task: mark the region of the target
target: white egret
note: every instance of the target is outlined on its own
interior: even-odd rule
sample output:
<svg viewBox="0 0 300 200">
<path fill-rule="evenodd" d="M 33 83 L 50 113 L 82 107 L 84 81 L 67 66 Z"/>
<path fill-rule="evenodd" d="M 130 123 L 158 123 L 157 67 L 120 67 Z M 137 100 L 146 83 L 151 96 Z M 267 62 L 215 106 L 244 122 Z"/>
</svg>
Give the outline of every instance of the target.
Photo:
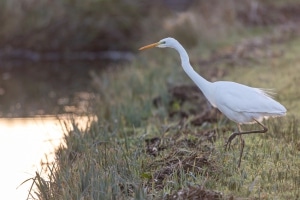
<svg viewBox="0 0 300 200">
<path fill-rule="evenodd" d="M 273 99 L 268 91 L 263 89 L 251 87 L 237 83 L 228 81 L 224 81 L 210 82 L 205 79 L 195 72 L 189 61 L 189 57 L 186 51 L 180 43 L 175 38 L 166 38 L 157 42 L 140 48 L 139 50 L 142 50 L 155 47 L 163 48 L 167 47 L 174 48 L 179 53 L 181 60 L 181 64 L 184 70 L 187 74 L 199 88 L 211 104 L 213 106 L 217 108 L 226 116 L 231 120 L 237 123 L 238 131 L 231 134 L 226 143 L 225 149 L 229 148 L 232 140 L 239 135 L 241 142 L 241 148 L 238 167 L 240 167 L 241 160 L 245 143 L 241 136 L 245 134 L 258 133 L 264 133 L 268 131 L 267 127 L 260 122 L 265 118 L 283 116 L 286 114 L 286 108 L 282 105 Z M 250 124 L 252 123 L 258 123 L 262 128 L 261 130 L 243 131 L 242 132 L 240 124 Z"/>
</svg>

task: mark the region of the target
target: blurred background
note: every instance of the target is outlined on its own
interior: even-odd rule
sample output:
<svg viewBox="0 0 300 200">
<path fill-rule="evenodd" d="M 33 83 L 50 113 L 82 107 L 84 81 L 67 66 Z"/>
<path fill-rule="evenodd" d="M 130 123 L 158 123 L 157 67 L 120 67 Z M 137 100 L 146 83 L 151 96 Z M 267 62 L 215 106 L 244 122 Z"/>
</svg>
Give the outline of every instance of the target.
<svg viewBox="0 0 300 200">
<path fill-rule="evenodd" d="M 41 116 L 54 116 L 62 114 L 73 114 L 86 116 L 95 114 L 111 123 L 111 128 L 119 123 L 132 128 L 157 123 L 160 128 L 168 118 L 179 113 L 181 118 L 198 113 L 206 103 L 204 99 L 199 98 L 199 91 L 182 71 L 177 52 L 148 51 L 141 53 L 138 48 L 166 37 L 173 37 L 179 40 L 187 50 L 195 70 L 211 81 L 222 80 L 230 80 L 254 86 L 275 88 L 279 95 L 275 97 L 288 108 L 288 113 L 297 114 L 300 107 L 299 72 L 300 30 L 300 0 L 117 0 L 0 0 L 0 126 L 1 156 L 7 164 L 1 171 L 3 179 L 1 187 L 11 199 L 24 199 L 32 183 L 28 182 L 17 190 L 23 189 L 21 198 L 11 198 L 20 184 L 29 177 L 34 177 L 36 171 L 40 171 L 42 155 L 46 154 L 49 162 L 55 145 L 60 145 L 63 135 L 61 123 L 55 117 L 45 118 Z M 201 111 L 199 120 L 193 124 L 200 125 L 211 117 Z M 78 119 L 87 127 L 89 120 Z M 184 107 L 183 101 L 192 102 Z M 49 149 L 44 150 L 48 143 Z M 171 96 L 168 103 L 166 99 Z"/>
<path fill-rule="evenodd" d="M 90 100 L 94 98 L 94 94 L 97 90 L 93 82 L 96 74 L 107 68 L 113 68 L 116 73 L 119 67 L 134 60 L 137 54 L 137 49 L 141 46 L 168 36 L 174 37 L 183 43 L 186 48 L 194 48 L 201 43 L 201 48 L 206 48 L 215 51 L 215 44 L 224 43 L 237 35 L 247 35 L 249 30 L 244 27 L 255 27 L 250 30 L 259 32 L 261 27 L 282 27 L 279 32 L 290 35 L 295 32 L 300 16 L 300 3 L 294 0 L 266 0 L 262 1 L 256 0 L 209 0 L 155 0 L 151 1 L 141 0 L 83 0 L 0 0 L 0 117 L 28 117 L 38 115 L 52 115 L 64 113 L 77 113 L 88 112 Z"/>
</svg>

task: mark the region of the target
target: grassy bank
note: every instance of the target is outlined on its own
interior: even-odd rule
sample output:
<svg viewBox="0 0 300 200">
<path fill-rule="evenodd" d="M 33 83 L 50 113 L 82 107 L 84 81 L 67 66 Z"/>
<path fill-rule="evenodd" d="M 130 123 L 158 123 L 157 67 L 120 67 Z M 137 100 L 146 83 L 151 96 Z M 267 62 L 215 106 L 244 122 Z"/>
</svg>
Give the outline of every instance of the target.
<svg viewBox="0 0 300 200">
<path fill-rule="evenodd" d="M 51 172 L 48 178 L 44 179 L 37 175 L 35 181 L 40 199 L 178 199 L 206 198 L 213 199 L 294 199 L 300 196 L 299 145 L 299 92 L 297 88 L 299 78 L 300 62 L 298 57 L 300 40 L 296 37 L 283 42 L 269 44 L 258 50 L 258 55 L 273 55 L 272 57 L 258 56 L 227 62 L 222 61 L 218 66 L 211 64 L 213 60 L 207 59 L 205 69 L 199 67 L 198 71 L 204 70 L 207 77 L 212 71 L 222 73 L 223 79 L 236 81 L 250 85 L 277 89 L 276 98 L 288 108 L 288 116 L 281 119 L 272 119 L 264 123 L 270 128 L 267 134 L 245 136 L 246 144 L 241 169 L 237 168 L 239 149 L 238 141 L 230 151 L 225 152 L 223 146 L 230 133 L 235 129 L 235 125 L 217 112 L 208 111 L 202 119 L 198 114 L 202 114 L 207 108 L 202 96 L 196 91 L 188 87 L 190 94 L 182 103 L 174 93 L 180 91 L 175 86 L 182 83 L 191 84 L 179 65 L 177 55 L 170 50 L 154 50 L 143 53 L 138 60 L 115 73 L 115 68 L 100 74 L 93 74 L 95 84 L 100 91 L 94 110 L 98 118 L 87 131 L 82 131 L 75 129 L 65 136 L 66 146 L 57 150 L 57 163 L 53 166 L 49 166 Z M 198 63 L 193 54 L 199 50 L 195 49 L 191 51 L 192 63 Z M 219 79 L 218 75 L 210 75 L 210 79 Z M 282 54 L 270 54 L 269 49 Z M 255 126 L 245 126 L 249 130 Z M 246 44 L 241 41 L 237 46 Z M 195 120 L 201 121 L 195 125 Z"/>
</svg>

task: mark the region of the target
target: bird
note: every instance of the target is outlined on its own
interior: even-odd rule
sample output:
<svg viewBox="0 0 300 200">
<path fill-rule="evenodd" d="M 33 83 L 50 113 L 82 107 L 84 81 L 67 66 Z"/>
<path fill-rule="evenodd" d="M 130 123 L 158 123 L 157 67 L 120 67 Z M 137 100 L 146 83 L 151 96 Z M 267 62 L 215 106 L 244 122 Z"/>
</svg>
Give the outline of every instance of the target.
<svg viewBox="0 0 300 200">
<path fill-rule="evenodd" d="M 262 123 L 263 119 L 267 119 L 270 117 L 278 117 L 285 116 L 287 111 L 283 105 L 274 100 L 272 91 L 265 89 L 252 87 L 238 83 L 229 81 L 222 81 L 210 82 L 197 73 L 193 68 L 190 63 L 188 54 L 182 45 L 174 38 L 168 37 L 154 43 L 139 48 L 139 50 L 143 50 L 155 47 L 162 48 L 167 48 L 167 47 L 175 49 L 179 54 L 182 67 L 185 72 L 198 87 L 212 106 L 216 108 L 228 118 L 236 123 L 238 130 L 232 133 L 224 146 L 226 151 L 230 149 L 230 145 L 232 141 L 236 136 L 240 137 L 241 146 L 239 159 L 238 162 L 238 168 L 240 168 L 245 142 L 241 135 L 256 133 L 266 133 L 269 129 Z M 261 129 L 255 130 L 244 131 L 241 129 L 241 125 L 248 124 L 255 124 L 255 123 L 259 125 Z"/>
</svg>

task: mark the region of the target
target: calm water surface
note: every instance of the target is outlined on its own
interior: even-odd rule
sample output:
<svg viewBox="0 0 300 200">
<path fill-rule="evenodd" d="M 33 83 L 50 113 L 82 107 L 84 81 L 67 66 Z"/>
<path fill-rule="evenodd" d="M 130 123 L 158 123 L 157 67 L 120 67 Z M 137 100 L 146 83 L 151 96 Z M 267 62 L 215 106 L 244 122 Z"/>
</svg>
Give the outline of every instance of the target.
<svg viewBox="0 0 300 200">
<path fill-rule="evenodd" d="M 42 162 L 54 162 L 54 150 L 60 145 L 62 145 L 62 138 L 65 131 L 60 122 L 55 116 L 59 116 L 60 120 L 69 120 L 65 113 L 72 114 L 76 114 L 81 116 L 85 113 L 89 112 L 89 102 L 97 91 L 90 74 L 98 74 L 104 64 L 98 63 L 30 63 L 24 64 L 24 62 L 8 63 L 0 63 L 0 156 L 1 160 L 0 171 L 0 199 L 26 199 L 32 182 L 29 181 L 18 187 L 22 182 L 35 176 L 35 171 L 42 171 Z M 88 125 L 88 117 L 75 118 L 80 124 L 83 129 Z"/>
<path fill-rule="evenodd" d="M 4 118 L 0 118 L 0 156 L 1 160 L 0 177 L 0 189 L 1 187 L 0 199 L 27 199 L 28 191 L 31 185 L 32 181 L 29 181 L 20 186 L 21 183 L 27 179 L 34 177 L 36 171 L 41 171 L 42 167 L 41 163 L 50 162 L 54 162 L 54 151 L 59 145 L 63 145 L 62 138 L 66 128 L 61 125 L 61 120 L 69 121 L 68 117 L 64 116 L 60 116 L 60 121 L 55 117 L 46 117 L 24 118 L 16 118 L 12 119 Z M 86 127 L 90 121 L 88 117 L 79 117 L 75 119 L 81 129 L 87 128 Z M 72 128 L 70 123 L 68 129 Z"/>
</svg>

